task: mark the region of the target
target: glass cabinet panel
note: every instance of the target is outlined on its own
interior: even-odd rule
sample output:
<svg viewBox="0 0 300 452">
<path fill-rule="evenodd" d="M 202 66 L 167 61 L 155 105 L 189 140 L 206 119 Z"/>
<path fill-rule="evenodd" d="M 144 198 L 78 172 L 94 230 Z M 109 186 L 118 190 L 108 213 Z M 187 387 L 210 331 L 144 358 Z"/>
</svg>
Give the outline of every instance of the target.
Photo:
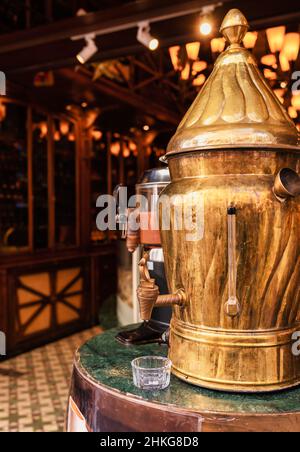
<svg viewBox="0 0 300 452">
<path fill-rule="evenodd" d="M 99 196 L 107 193 L 108 185 L 107 162 L 107 145 L 105 141 L 105 137 L 102 138 L 101 132 L 97 138 L 97 136 L 92 138 L 92 146 L 90 170 L 91 178 L 91 203 L 90 208 L 91 216 L 90 220 L 91 224 L 91 242 L 95 245 L 107 239 L 107 234 L 98 230 L 96 226 L 96 218 L 99 211 L 96 207 L 96 203 Z"/>
<path fill-rule="evenodd" d="M 54 163 L 55 193 L 55 241 L 57 247 L 76 246 L 76 145 L 75 136 L 72 123 L 62 119 L 63 120 L 55 120 L 54 125 Z"/>
<path fill-rule="evenodd" d="M 27 108 L 20 105 L 9 103 L 6 104 L 1 102 L 0 105 L 0 169 L 1 173 L 0 188 L 0 253 L 6 253 L 15 252 L 23 248 L 28 248 L 28 170 L 26 130 L 27 116 Z"/>
<path fill-rule="evenodd" d="M 33 205 L 34 231 L 34 249 L 46 249 L 48 246 L 48 158 L 47 154 L 48 148 L 48 128 L 47 117 L 36 112 L 33 112 L 33 164 L 33 193 L 34 201 Z"/>
</svg>

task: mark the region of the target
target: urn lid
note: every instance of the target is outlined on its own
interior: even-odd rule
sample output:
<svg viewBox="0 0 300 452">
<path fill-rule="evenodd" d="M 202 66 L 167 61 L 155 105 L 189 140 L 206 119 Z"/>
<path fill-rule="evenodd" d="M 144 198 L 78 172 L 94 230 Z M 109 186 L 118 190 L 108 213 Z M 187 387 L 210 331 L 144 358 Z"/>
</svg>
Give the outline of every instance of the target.
<svg viewBox="0 0 300 452">
<path fill-rule="evenodd" d="M 156 168 L 147 170 L 144 172 L 137 185 L 139 187 L 160 186 L 164 186 L 168 185 L 171 181 L 169 169 L 168 167 L 165 167 L 161 168 Z"/>
<path fill-rule="evenodd" d="M 166 157 L 182 153 L 202 150 L 246 148 L 268 148 L 282 150 L 295 150 L 300 152 L 300 143 L 298 130 L 259 70 L 255 59 L 251 53 L 243 47 L 242 41 L 249 28 L 247 20 L 239 10 L 233 9 L 226 15 L 220 30 L 229 45 L 216 61 L 213 71 L 199 94 L 181 122 L 175 135 L 170 141 L 167 152 Z"/>
</svg>

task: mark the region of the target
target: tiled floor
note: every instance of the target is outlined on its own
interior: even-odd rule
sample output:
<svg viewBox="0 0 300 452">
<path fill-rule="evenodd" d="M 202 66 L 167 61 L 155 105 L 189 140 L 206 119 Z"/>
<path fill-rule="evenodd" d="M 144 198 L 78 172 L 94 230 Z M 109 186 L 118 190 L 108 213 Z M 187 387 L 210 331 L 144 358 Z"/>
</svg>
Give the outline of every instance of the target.
<svg viewBox="0 0 300 452">
<path fill-rule="evenodd" d="M 0 432 L 56 432 L 63 431 L 66 411 L 72 365 L 74 354 L 77 348 L 90 337 L 101 332 L 100 328 L 94 328 L 38 349 L 7 361 L 0 363 Z"/>
</svg>

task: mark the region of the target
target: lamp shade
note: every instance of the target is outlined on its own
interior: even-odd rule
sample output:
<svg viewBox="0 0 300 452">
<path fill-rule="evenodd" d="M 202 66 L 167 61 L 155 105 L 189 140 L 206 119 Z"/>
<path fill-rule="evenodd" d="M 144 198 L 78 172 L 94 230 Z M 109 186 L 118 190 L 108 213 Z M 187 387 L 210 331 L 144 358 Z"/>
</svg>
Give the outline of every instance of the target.
<svg viewBox="0 0 300 452">
<path fill-rule="evenodd" d="M 0 122 L 2 122 L 6 117 L 6 113 L 7 113 L 6 109 L 6 105 L 2 102 L 0 102 Z"/>
<path fill-rule="evenodd" d="M 264 75 L 266 79 L 271 80 L 277 80 L 277 74 L 273 71 L 269 69 L 264 69 Z"/>
<path fill-rule="evenodd" d="M 70 127 L 69 122 L 65 120 L 61 120 L 60 123 L 60 131 L 62 135 L 68 135 Z"/>
<path fill-rule="evenodd" d="M 48 132 L 48 126 L 47 122 L 41 122 L 40 125 L 40 134 L 41 138 L 43 138 L 47 136 Z"/>
<path fill-rule="evenodd" d="M 300 111 L 300 94 L 296 94 L 298 95 L 293 95 L 292 98 L 292 106 L 298 111 Z"/>
<path fill-rule="evenodd" d="M 198 57 L 200 49 L 200 42 L 194 42 L 186 44 L 186 49 L 188 57 L 190 60 L 194 61 L 198 59 Z"/>
<path fill-rule="evenodd" d="M 201 72 L 206 69 L 208 65 L 207 64 L 205 61 L 197 61 L 193 63 L 193 71 L 197 73 Z"/>
<path fill-rule="evenodd" d="M 267 54 L 269 55 L 264 55 L 261 59 L 261 63 L 264 65 L 268 66 L 272 66 L 276 65 L 277 62 L 276 57 L 274 54 Z"/>
<path fill-rule="evenodd" d="M 202 86 L 205 82 L 206 78 L 204 74 L 200 74 L 199 76 L 194 79 L 193 84 L 195 86 Z"/>
<path fill-rule="evenodd" d="M 243 40 L 244 46 L 248 49 L 252 49 L 254 48 L 258 38 L 258 33 L 254 31 L 255 32 L 247 32 L 244 39 Z"/>
<path fill-rule="evenodd" d="M 175 71 L 176 71 L 180 70 L 179 57 L 180 46 L 174 46 L 169 48 L 169 52 L 172 63 L 173 66 Z"/>
<path fill-rule="evenodd" d="M 290 70 L 290 65 L 288 60 L 285 54 L 281 52 L 279 56 L 280 63 L 281 69 L 284 72 L 289 72 Z"/>
<path fill-rule="evenodd" d="M 292 119 L 296 119 L 298 116 L 297 110 L 292 106 L 291 105 L 288 109 L 288 113 L 289 115 Z"/>
<path fill-rule="evenodd" d="M 211 49 L 212 53 L 219 53 L 223 52 L 223 51 L 225 47 L 226 42 L 224 38 L 215 38 L 211 40 Z"/>
<path fill-rule="evenodd" d="M 269 46 L 272 53 L 280 52 L 281 51 L 283 46 L 286 29 L 286 27 L 284 26 L 280 26 L 278 27 L 268 28 L 266 32 Z"/>
<path fill-rule="evenodd" d="M 282 52 L 286 57 L 288 61 L 296 61 L 299 53 L 300 43 L 300 34 L 298 33 L 289 33 L 285 35 L 284 42 L 282 50 Z"/>
<path fill-rule="evenodd" d="M 183 70 L 182 69 L 181 75 L 181 79 L 184 80 L 188 80 L 190 76 L 190 65 L 188 62 Z"/>
</svg>

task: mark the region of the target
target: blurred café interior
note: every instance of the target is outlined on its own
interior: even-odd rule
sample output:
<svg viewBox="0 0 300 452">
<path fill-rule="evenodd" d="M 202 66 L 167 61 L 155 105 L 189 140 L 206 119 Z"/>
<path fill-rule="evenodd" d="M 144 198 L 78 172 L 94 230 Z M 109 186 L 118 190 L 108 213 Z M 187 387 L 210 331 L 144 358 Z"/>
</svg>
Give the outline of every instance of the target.
<svg viewBox="0 0 300 452">
<path fill-rule="evenodd" d="M 138 322 L 133 292 L 131 257 L 118 231 L 98 231 L 95 221 L 100 210 L 95 203 L 101 194 L 112 194 L 118 184 L 126 185 L 131 193 L 146 170 L 165 166 L 160 159 L 183 116 L 205 83 L 219 54 L 224 50 L 225 40 L 219 34 L 220 23 L 230 8 L 240 8 L 247 18 L 251 28 L 244 38 L 244 46 L 253 52 L 266 79 L 300 131 L 300 92 L 293 95 L 291 87 L 300 68 L 300 15 L 299 0 L 253 2 L 253 0 L 136 0 L 0 0 L 0 69 L 5 75 L 6 88 L 0 98 L 0 329 L 6 336 L 7 356 L 0 362 L 0 380 L 4 386 L 12 382 L 18 369 L 16 360 L 49 346 L 55 347 L 55 342 L 95 328 L 102 331 L 109 325 L 126 325 Z M 6 416 L 0 417 L 0 429 L 21 429 Z M 63 428 L 52 419 L 50 423 L 55 431 Z"/>
</svg>

